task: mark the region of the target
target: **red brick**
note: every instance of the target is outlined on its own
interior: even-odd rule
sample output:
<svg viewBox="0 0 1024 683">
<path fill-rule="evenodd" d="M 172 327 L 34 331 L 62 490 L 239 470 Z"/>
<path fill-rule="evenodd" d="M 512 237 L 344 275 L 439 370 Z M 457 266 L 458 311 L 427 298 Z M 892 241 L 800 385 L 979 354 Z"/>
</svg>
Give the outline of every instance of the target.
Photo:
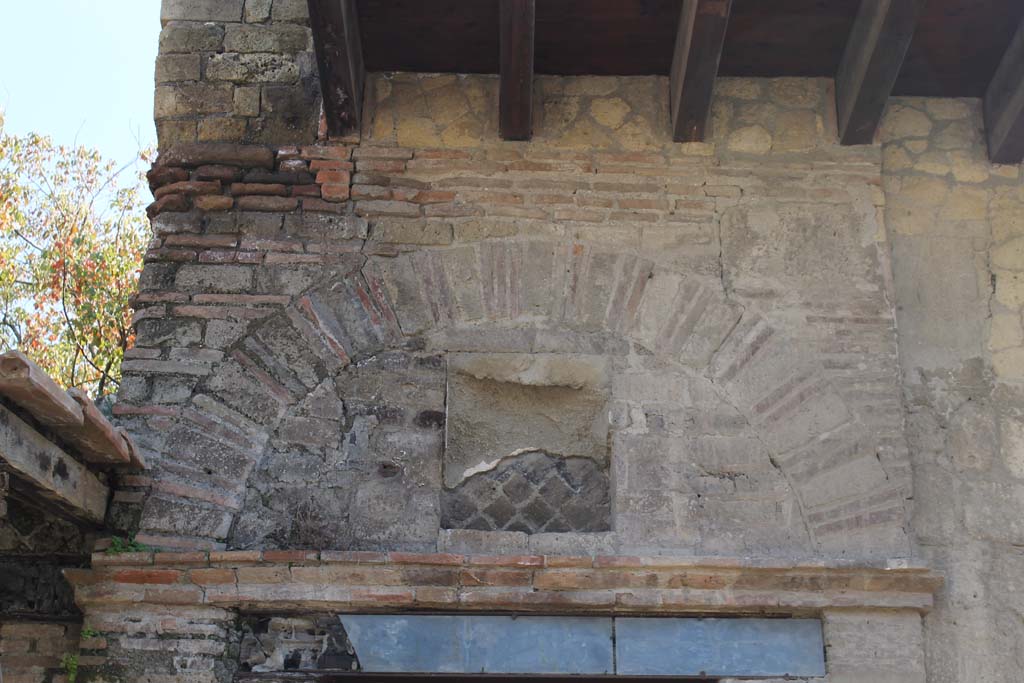
<svg viewBox="0 0 1024 683">
<path fill-rule="evenodd" d="M 388 199 L 392 197 L 392 192 L 390 188 L 381 186 L 357 184 L 351 187 L 351 196 L 355 199 Z"/>
<path fill-rule="evenodd" d="M 532 577 L 532 572 L 527 570 L 491 569 L 484 569 L 468 568 L 462 570 L 460 574 L 460 585 L 473 587 L 480 586 L 495 586 L 500 587 L 527 586 L 531 585 Z"/>
<path fill-rule="evenodd" d="M 239 583 L 269 584 L 288 582 L 291 578 L 289 568 L 284 566 L 243 566 L 236 569 L 237 579 Z"/>
<path fill-rule="evenodd" d="M 390 562 L 397 564 L 449 565 L 462 565 L 465 560 L 464 555 L 452 554 L 444 554 L 440 553 L 436 554 L 398 552 L 390 552 L 388 556 Z"/>
<path fill-rule="evenodd" d="M 544 558 L 544 565 L 551 567 L 590 567 L 594 566 L 594 559 L 591 557 L 573 557 L 549 555 Z"/>
<path fill-rule="evenodd" d="M 221 183 L 218 181 L 183 181 L 158 188 L 154 193 L 155 198 L 159 199 L 164 196 L 172 194 L 177 194 L 191 196 L 213 194 L 219 194 L 221 191 Z"/>
<path fill-rule="evenodd" d="M 189 579 L 194 583 L 201 586 L 212 585 L 217 585 L 234 584 L 237 579 L 235 570 L 226 568 L 210 568 L 206 569 L 194 569 L 189 572 Z"/>
<path fill-rule="evenodd" d="M 147 216 L 151 219 L 160 214 L 166 212 L 187 212 L 190 207 L 189 199 L 185 196 L 179 194 L 165 195 L 149 205 L 146 210 Z"/>
<path fill-rule="evenodd" d="M 545 557 L 537 555 L 496 555 L 492 556 L 480 555 L 469 556 L 467 561 L 467 565 L 474 566 L 513 567 L 537 567 L 544 566 Z"/>
<path fill-rule="evenodd" d="M 237 252 L 229 250 L 207 250 L 199 254 L 199 263 L 230 263 L 236 261 Z"/>
<path fill-rule="evenodd" d="M 258 563 L 261 559 L 261 555 L 260 551 L 210 551 L 210 562 L 224 564 L 243 564 Z"/>
<path fill-rule="evenodd" d="M 307 185 L 296 185 L 291 187 L 291 192 L 292 196 L 311 197 L 319 197 L 321 193 L 320 185 L 310 184 Z"/>
<path fill-rule="evenodd" d="M 321 194 L 323 198 L 328 201 L 340 202 L 349 199 L 350 193 L 349 185 L 345 184 L 325 184 L 321 186 Z"/>
<path fill-rule="evenodd" d="M 418 586 L 422 585 L 445 586 L 460 586 L 461 570 L 453 567 L 441 566 L 436 567 L 416 566 L 402 568 L 400 575 L 404 585 Z"/>
<path fill-rule="evenodd" d="M 387 563 L 388 557 L 386 553 L 367 551 L 321 551 L 321 561 L 327 563 L 352 563 L 361 564 L 365 563 L 378 564 Z"/>
<path fill-rule="evenodd" d="M 172 588 L 147 588 L 144 593 L 144 601 L 149 603 L 169 605 L 196 605 L 201 603 L 203 599 L 203 593 L 202 589 L 196 586 L 183 586 Z"/>
<path fill-rule="evenodd" d="M 229 211 L 234 205 L 234 200 L 223 195 L 204 195 L 201 197 L 197 197 L 193 202 L 200 211 Z"/>
<path fill-rule="evenodd" d="M 149 170 L 146 175 L 150 189 L 154 190 L 159 187 L 174 183 L 186 181 L 190 178 L 187 170 L 182 168 L 158 165 Z"/>
<path fill-rule="evenodd" d="M 267 550 L 263 552 L 262 557 L 264 562 L 276 562 L 285 563 L 315 561 L 319 558 L 317 551 L 291 550 Z"/>
<path fill-rule="evenodd" d="M 115 572 L 112 577 L 114 581 L 119 583 L 140 584 L 167 584 L 178 583 L 182 577 L 183 573 L 177 570 L 145 569 L 130 569 Z"/>
<path fill-rule="evenodd" d="M 263 196 L 243 196 L 236 199 L 236 205 L 239 210 L 248 211 L 258 211 L 279 212 L 294 211 L 298 206 L 298 199 L 289 197 Z"/>
<path fill-rule="evenodd" d="M 287 196 L 289 193 L 289 189 L 286 185 L 279 183 L 233 183 L 230 188 L 231 194 L 236 196 L 245 195 L 272 196 Z"/>
<path fill-rule="evenodd" d="M 350 181 L 350 174 L 348 171 L 336 170 L 321 170 L 316 177 L 316 182 L 321 185 L 326 184 L 348 184 Z"/>
<path fill-rule="evenodd" d="M 354 165 L 351 161 L 328 160 L 315 160 L 310 162 L 309 166 L 309 170 L 315 173 L 324 170 L 342 170 L 351 171 L 354 169 Z"/>
<path fill-rule="evenodd" d="M 329 202 L 316 198 L 302 198 L 302 207 L 304 211 L 317 212 L 344 213 L 348 210 L 343 204 Z"/>
<path fill-rule="evenodd" d="M 224 165 L 204 165 L 195 169 L 193 176 L 196 180 L 217 180 L 223 182 L 231 182 L 240 179 L 242 175 L 242 170 L 236 167 Z"/>
<path fill-rule="evenodd" d="M 309 146 L 301 148 L 301 157 L 312 160 L 325 159 L 348 160 L 351 156 L 351 148 L 344 146 L 319 146 Z"/>
</svg>

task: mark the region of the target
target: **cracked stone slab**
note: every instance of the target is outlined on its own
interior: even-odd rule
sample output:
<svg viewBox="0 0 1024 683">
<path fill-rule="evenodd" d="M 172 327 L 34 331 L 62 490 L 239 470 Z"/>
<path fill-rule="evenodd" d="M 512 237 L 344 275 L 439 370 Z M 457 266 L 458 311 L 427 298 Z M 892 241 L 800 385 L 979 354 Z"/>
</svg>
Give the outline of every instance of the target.
<svg viewBox="0 0 1024 683">
<path fill-rule="evenodd" d="M 448 406 L 444 475 L 445 487 L 452 488 L 474 475 L 494 469 L 506 458 L 533 450 L 563 457 L 586 457 L 602 464 L 607 462 L 609 371 L 607 359 L 601 356 L 545 354 L 456 354 L 449 355 Z"/>
</svg>

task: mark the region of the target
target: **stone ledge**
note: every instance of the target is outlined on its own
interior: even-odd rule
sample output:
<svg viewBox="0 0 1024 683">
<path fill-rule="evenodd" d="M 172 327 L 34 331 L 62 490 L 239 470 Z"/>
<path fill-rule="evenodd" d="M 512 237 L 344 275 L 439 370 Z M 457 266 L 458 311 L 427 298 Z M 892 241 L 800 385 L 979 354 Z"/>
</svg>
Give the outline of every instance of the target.
<svg viewBox="0 0 1024 683">
<path fill-rule="evenodd" d="M 66 570 L 80 607 L 132 604 L 209 606 L 246 610 L 309 610 L 316 611 L 437 609 L 489 611 L 595 613 L 733 614 L 815 615 L 826 609 L 853 608 L 930 610 L 944 577 L 926 568 L 901 560 L 869 565 L 830 561 L 791 564 L 747 558 L 495 556 L 435 554 L 311 551 L 245 551 L 201 553 L 138 553 L 122 556 L 94 555 L 92 570 Z"/>
</svg>

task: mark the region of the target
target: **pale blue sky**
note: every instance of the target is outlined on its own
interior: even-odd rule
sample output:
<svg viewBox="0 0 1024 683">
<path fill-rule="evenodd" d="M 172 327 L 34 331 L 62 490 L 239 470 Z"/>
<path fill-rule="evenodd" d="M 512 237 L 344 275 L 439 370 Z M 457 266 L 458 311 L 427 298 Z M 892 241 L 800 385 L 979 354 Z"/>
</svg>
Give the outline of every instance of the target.
<svg viewBox="0 0 1024 683">
<path fill-rule="evenodd" d="M 0 107 L 6 111 L 6 127 L 11 134 L 32 131 L 52 136 L 59 144 L 77 143 L 96 148 L 105 156 L 122 163 L 131 160 L 139 146 L 155 146 L 156 138 L 152 118 L 154 60 L 158 48 L 160 0 L 0 0 Z"/>
</svg>

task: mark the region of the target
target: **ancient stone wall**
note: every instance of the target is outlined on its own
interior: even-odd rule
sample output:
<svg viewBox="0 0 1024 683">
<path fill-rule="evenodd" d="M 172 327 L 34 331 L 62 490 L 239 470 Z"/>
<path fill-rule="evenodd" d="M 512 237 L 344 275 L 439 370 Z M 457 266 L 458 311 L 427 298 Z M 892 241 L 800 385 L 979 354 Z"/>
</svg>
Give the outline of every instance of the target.
<svg viewBox="0 0 1024 683">
<path fill-rule="evenodd" d="M 121 476 L 110 521 L 156 548 L 192 551 L 94 559 L 94 571 L 71 573 L 95 637 L 82 642 L 83 662 L 110 678 L 228 682 L 270 625 L 249 623 L 261 609 L 306 632 L 294 648 L 315 648 L 325 610 L 441 609 L 682 611 L 696 608 L 815 615 L 823 620 L 830 683 L 1005 681 L 1021 669 L 1021 468 L 1024 362 L 1021 283 L 1024 197 L 1019 169 L 987 163 L 977 101 L 896 99 L 891 103 L 878 146 L 843 148 L 837 144 L 831 81 L 802 79 L 719 79 L 708 142 L 680 145 L 669 142 L 666 78 L 537 78 L 533 141 L 501 142 L 497 130 L 497 79 L 488 76 L 369 74 L 361 135 L 331 142 L 318 135 L 319 103 L 304 2 L 297 0 L 165 0 L 156 107 L 162 154 L 152 175 L 154 235 L 136 300 L 138 345 L 129 353 L 117 412 L 152 466 L 144 475 Z M 880 601 L 920 563 L 946 571 L 948 581 L 920 629 L 929 602 Z M 681 557 L 718 557 L 735 575 Z"/>
<path fill-rule="evenodd" d="M 206 141 L 248 141 L 273 144 L 294 144 L 314 141 L 320 119 L 318 102 L 319 88 L 306 2 L 299 0 L 169 0 L 162 3 L 160 49 L 156 67 L 155 116 L 160 148 L 183 142 Z"/>
<path fill-rule="evenodd" d="M 1019 579 L 1024 569 L 1022 510 L 1024 506 L 1024 337 L 1021 325 L 1024 286 L 1024 186 L 1018 166 L 994 166 L 987 162 L 980 103 L 974 100 L 897 99 L 891 103 L 882 130 L 887 225 L 891 236 L 908 440 L 913 461 L 915 490 L 913 528 L 922 558 L 947 574 L 947 585 L 940 597 L 939 608 L 926 619 L 929 682 L 1010 680 L 1024 665 L 1024 612 Z"/>
<path fill-rule="evenodd" d="M 541 78 L 535 141 L 503 144 L 496 134 L 496 78 L 401 75 L 373 77 L 361 144 L 268 148 L 197 145 L 166 150 L 152 176 L 156 238 L 149 252 L 138 302 L 138 344 L 125 363 L 126 380 L 118 410 L 156 464 L 149 479 L 126 482 L 156 487 L 140 510 L 143 541 L 170 547 L 313 547 L 427 551 L 467 545 L 517 550 L 874 557 L 908 556 L 905 501 L 911 496 L 909 463 L 901 431 L 895 331 L 890 310 L 878 150 L 837 146 L 827 80 L 723 81 L 715 107 L 716 138 L 707 144 L 673 145 L 666 137 L 665 78 Z"/>
</svg>

